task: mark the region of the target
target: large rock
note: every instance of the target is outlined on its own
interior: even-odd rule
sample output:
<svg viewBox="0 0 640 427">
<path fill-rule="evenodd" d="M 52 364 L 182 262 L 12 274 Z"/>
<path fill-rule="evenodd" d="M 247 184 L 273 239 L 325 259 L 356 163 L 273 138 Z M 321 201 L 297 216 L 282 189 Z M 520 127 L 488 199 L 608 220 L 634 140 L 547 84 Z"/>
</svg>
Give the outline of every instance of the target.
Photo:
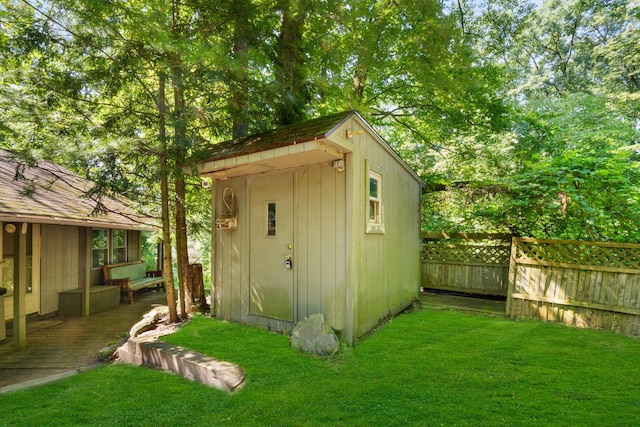
<svg viewBox="0 0 640 427">
<path fill-rule="evenodd" d="M 291 342 L 293 347 L 305 352 L 313 353 L 319 355 L 332 355 L 338 352 L 340 348 L 340 343 L 337 336 L 329 325 L 325 323 L 323 315 L 319 313 L 311 315 L 306 319 L 297 323 L 292 332 Z"/>
</svg>

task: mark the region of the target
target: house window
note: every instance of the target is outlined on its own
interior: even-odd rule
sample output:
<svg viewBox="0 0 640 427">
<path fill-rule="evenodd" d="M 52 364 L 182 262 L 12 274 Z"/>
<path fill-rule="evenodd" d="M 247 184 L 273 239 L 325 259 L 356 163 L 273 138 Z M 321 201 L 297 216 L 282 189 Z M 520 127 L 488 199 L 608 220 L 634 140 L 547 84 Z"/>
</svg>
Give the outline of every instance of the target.
<svg viewBox="0 0 640 427">
<path fill-rule="evenodd" d="M 367 212 L 367 233 L 384 233 L 382 213 L 382 175 L 374 170 L 369 170 L 367 182 L 368 195 L 367 199 L 368 203 Z"/>
<path fill-rule="evenodd" d="M 103 265 L 108 263 L 108 230 L 101 229 L 97 230 L 92 230 L 92 268 L 98 268 Z"/>
<path fill-rule="evenodd" d="M 106 264 L 113 264 L 127 261 L 126 232 L 125 230 L 92 229 L 92 268 L 99 268 Z"/>
<path fill-rule="evenodd" d="M 127 261 L 126 238 L 126 232 L 123 230 L 112 230 L 112 263 L 119 263 Z"/>
</svg>

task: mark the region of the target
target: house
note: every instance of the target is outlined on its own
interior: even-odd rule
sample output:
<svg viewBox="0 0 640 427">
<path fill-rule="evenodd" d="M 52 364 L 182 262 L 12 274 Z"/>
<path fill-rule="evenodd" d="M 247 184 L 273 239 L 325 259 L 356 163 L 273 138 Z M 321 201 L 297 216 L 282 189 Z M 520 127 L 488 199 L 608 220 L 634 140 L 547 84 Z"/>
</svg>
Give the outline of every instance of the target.
<svg viewBox="0 0 640 427">
<path fill-rule="evenodd" d="M 8 291 L 0 299 L 0 319 L 14 322 L 14 339 L 22 348 L 26 335 L 24 323 L 27 315 L 46 315 L 58 312 L 61 295 L 76 294 L 78 314 L 87 315 L 105 307 L 91 307 L 92 294 L 105 292 L 104 297 L 119 304 L 119 288 L 102 286 L 103 278 L 101 267 L 106 264 L 140 260 L 142 240 L 141 231 L 154 229 L 153 219 L 135 213 L 124 199 L 101 198 L 102 208 L 96 213 L 96 202 L 85 195 L 94 184 L 53 163 L 44 161 L 31 165 L 21 162 L 16 155 L 8 151 L 0 150 L 0 286 Z M 0 342 L 4 340 L 5 328 L 0 328 Z"/>
<path fill-rule="evenodd" d="M 349 111 L 214 145 L 197 168 L 205 186 L 209 185 L 213 194 L 212 312 L 216 317 L 244 323 L 257 324 L 279 330 L 290 330 L 297 322 L 314 313 L 323 313 L 325 319 L 346 343 L 351 344 L 386 318 L 403 310 L 418 298 L 420 286 L 420 211 L 423 182 L 362 117 L 358 112 Z"/>
</svg>

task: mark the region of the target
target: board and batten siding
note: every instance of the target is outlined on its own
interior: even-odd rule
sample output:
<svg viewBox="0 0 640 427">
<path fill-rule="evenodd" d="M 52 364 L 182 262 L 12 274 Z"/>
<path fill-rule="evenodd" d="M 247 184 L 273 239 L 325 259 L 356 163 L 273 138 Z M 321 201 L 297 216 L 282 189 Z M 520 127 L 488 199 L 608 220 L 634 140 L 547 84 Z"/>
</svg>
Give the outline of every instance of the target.
<svg viewBox="0 0 640 427">
<path fill-rule="evenodd" d="M 40 289 L 41 295 L 40 314 L 44 315 L 58 311 L 58 292 L 83 288 L 89 271 L 90 286 L 100 285 L 104 283 L 102 268 L 91 269 L 91 228 L 61 225 L 41 224 L 41 270 Z M 134 230 L 127 230 L 127 244 L 128 260 L 137 262 L 140 258 L 141 242 L 141 232 Z"/>
<path fill-rule="evenodd" d="M 346 259 L 345 188 L 344 173 L 337 172 L 329 163 L 294 168 L 294 240 L 293 245 L 294 275 L 294 319 L 293 323 L 250 314 L 250 279 L 249 275 L 250 249 L 249 231 L 250 179 L 269 179 L 269 174 L 237 177 L 215 183 L 214 208 L 222 205 L 222 194 L 226 186 L 234 191 L 238 207 L 238 229 L 214 232 L 215 246 L 213 257 L 215 267 L 213 296 L 215 304 L 216 316 L 244 323 L 256 323 L 275 329 L 290 329 L 294 323 L 312 314 L 321 312 L 335 330 L 345 329 L 345 284 Z"/>
<path fill-rule="evenodd" d="M 294 206 L 296 245 L 293 258 L 297 261 L 296 279 L 298 292 L 297 305 L 297 319 L 301 320 L 314 313 L 323 313 L 327 322 L 336 330 L 344 331 L 346 323 L 345 313 L 346 271 L 345 176 L 345 172 L 338 172 L 329 164 L 320 164 L 299 168 L 296 172 Z"/>
<path fill-rule="evenodd" d="M 79 227 L 42 224 L 41 229 L 41 268 L 43 273 L 41 277 L 41 314 L 53 313 L 58 310 L 58 293 L 67 290 L 76 289 L 80 286 L 79 281 L 80 258 L 79 249 Z"/>
<path fill-rule="evenodd" d="M 214 195 L 212 199 L 214 218 L 213 242 L 212 263 L 215 267 L 214 274 L 213 302 L 216 316 L 226 319 L 242 322 L 249 322 L 245 317 L 249 311 L 249 283 L 248 279 L 249 243 L 249 229 L 245 226 L 249 220 L 249 201 L 247 187 L 247 177 L 242 176 L 215 183 L 213 187 Z M 216 206 L 222 206 L 222 195 L 225 187 L 230 187 L 234 192 L 237 204 L 238 228 L 234 230 L 224 231 L 215 230 L 215 217 L 221 214 L 216 210 Z"/>
<path fill-rule="evenodd" d="M 351 244 L 348 264 L 352 271 L 348 272 L 348 281 L 353 293 L 349 298 L 354 318 L 353 336 L 357 338 L 373 328 L 388 316 L 396 314 L 418 298 L 420 286 L 420 204 L 421 183 L 395 157 L 355 120 L 351 119 L 343 124 L 344 130 L 336 131 L 335 135 L 344 135 L 348 129 L 353 133 L 352 153 L 347 155 L 347 172 L 351 187 L 352 207 L 348 210 Z M 369 203 L 368 182 L 370 168 L 381 175 L 382 218 L 385 233 L 367 233 L 367 223 Z"/>
</svg>

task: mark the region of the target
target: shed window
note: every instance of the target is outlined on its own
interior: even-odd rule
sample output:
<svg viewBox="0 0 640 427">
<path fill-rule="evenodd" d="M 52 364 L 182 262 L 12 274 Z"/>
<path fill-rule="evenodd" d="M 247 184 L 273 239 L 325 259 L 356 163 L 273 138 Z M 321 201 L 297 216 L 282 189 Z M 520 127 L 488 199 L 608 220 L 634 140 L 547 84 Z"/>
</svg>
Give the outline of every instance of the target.
<svg viewBox="0 0 640 427">
<path fill-rule="evenodd" d="M 370 172 L 369 181 L 369 221 L 375 223 L 380 223 L 380 188 L 380 176 L 374 172 Z"/>
<path fill-rule="evenodd" d="M 367 233 L 384 233 L 382 213 L 382 175 L 374 170 L 369 170 L 367 184 L 368 188 Z"/>
</svg>

